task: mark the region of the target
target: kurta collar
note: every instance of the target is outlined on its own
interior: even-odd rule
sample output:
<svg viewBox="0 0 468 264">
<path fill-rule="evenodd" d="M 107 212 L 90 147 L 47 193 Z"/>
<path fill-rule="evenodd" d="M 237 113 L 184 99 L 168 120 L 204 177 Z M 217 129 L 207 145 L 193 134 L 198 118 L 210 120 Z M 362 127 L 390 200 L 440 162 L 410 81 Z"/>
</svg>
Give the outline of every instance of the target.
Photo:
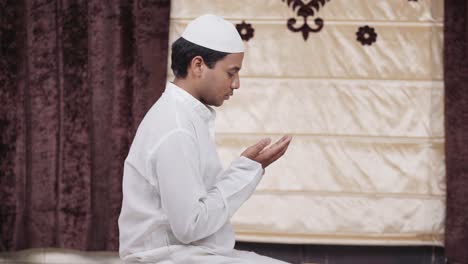
<svg viewBox="0 0 468 264">
<path fill-rule="evenodd" d="M 209 123 L 214 121 L 216 117 L 216 111 L 211 107 L 202 103 L 191 95 L 191 94 L 171 82 L 167 82 L 166 90 L 171 91 L 176 97 L 180 101 L 195 111 L 205 122 Z"/>
</svg>

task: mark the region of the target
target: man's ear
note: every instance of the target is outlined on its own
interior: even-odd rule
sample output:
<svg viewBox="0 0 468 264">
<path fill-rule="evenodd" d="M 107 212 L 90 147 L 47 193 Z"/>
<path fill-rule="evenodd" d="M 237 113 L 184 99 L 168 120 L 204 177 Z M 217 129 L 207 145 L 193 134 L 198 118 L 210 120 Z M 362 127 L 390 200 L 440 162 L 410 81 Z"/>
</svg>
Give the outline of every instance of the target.
<svg viewBox="0 0 468 264">
<path fill-rule="evenodd" d="M 203 76 L 202 75 L 203 69 L 205 66 L 203 58 L 200 56 L 196 56 L 191 60 L 190 67 L 191 71 L 193 72 L 194 76 L 199 77 Z"/>
</svg>

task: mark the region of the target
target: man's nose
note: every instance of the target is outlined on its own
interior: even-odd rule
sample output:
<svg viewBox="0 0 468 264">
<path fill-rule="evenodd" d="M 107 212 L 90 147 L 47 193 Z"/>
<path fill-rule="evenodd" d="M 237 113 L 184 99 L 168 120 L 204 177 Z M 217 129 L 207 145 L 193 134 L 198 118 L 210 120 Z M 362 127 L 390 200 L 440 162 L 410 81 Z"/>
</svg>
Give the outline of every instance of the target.
<svg viewBox="0 0 468 264">
<path fill-rule="evenodd" d="M 238 89 L 240 86 L 240 79 L 238 73 L 236 77 L 231 84 L 231 88 L 234 89 Z"/>
</svg>

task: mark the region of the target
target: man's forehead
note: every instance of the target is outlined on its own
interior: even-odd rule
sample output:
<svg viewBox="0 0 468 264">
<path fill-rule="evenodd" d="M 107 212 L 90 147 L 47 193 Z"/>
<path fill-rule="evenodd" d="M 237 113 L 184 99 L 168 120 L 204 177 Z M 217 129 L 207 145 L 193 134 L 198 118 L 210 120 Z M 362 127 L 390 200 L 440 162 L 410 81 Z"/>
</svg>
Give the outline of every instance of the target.
<svg viewBox="0 0 468 264">
<path fill-rule="evenodd" d="M 240 70 L 242 66 L 243 57 L 243 53 L 236 53 L 234 54 L 229 54 L 222 60 L 226 67 L 230 70 Z"/>
</svg>

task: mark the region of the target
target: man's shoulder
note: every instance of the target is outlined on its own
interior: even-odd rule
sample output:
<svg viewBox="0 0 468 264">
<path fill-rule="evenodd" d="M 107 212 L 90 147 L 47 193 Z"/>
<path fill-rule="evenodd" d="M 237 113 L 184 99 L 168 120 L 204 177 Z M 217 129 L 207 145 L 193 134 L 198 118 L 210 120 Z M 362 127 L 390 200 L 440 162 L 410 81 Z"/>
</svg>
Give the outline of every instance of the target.
<svg viewBox="0 0 468 264">
<path fill-rule="evenodd" d="M 161 97 L 150 109 L 146 114 L 138 128 L 137 134 L 142 134 L 146 138 L 149 136 L 155 138 L 160 138 L 176 130 L 183 130 L 195 134 L 195 121 L 192 114 L 182 105 L 177 102 L 177 101 L 167 97 Z"/>
</svg>

